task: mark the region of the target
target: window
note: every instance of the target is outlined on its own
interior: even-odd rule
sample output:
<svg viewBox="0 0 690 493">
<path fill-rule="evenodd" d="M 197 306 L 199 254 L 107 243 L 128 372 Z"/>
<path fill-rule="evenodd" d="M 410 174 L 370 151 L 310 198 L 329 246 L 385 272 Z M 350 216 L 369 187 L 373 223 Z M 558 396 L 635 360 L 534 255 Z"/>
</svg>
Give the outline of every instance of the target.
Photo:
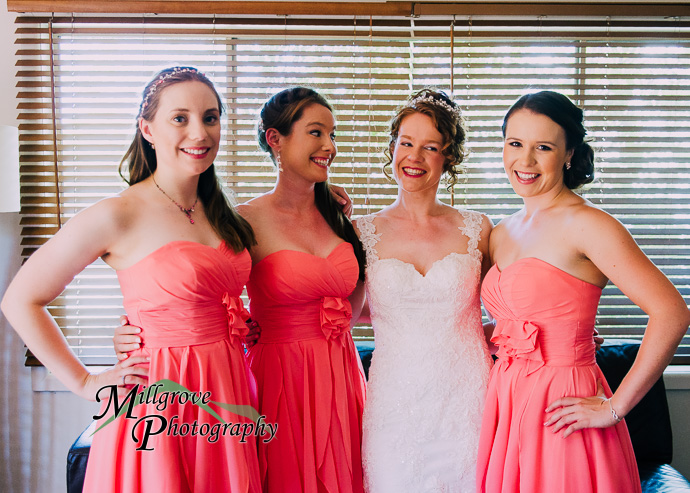
<svg viewBox="0 0 690 493">
<path fill-rule="evenodd" d="M 88 16 L 46 17 L 25 15 L 18 18 L 19 79 L 23 245 L 27 256 L 72 215 L 100 198 L 118 192 L 124 186 L 116 170 L 132 136 L 142 87 L 158 69 L 175 64 L 193 65 L 207 73 L 221 91 L 228 107 L 222 147 L 216 162 L 223 179 L 241 202 L 271 188 L 276 171 L 255 143 L 255 119 L 262 102 L 275 91 L 288 85 L 309 84 L 324 92 L 336 106 L 339 153 L 330 180 L 345 187 L 355 202 L 355 215 L 378 210 L 393 200 L 395 188 L 380 171 L 388 118 L 411 91 L 430 84 L 452 92 L 468 119 L 470 156 L 464 181 L 454 189 L 454 204 L 487 213 L 496 221 L 520 207 L 521 201 L 512 191 L 502 169 L 500 123 L 507 108 L 524 92 L 547 88 L 562 91 L 585 109 L 587 125 L 598 150 L 597 180 L 583 194 L 624 222 L 643 249 L 669 277 L 687 299 L 690 295 L 690 102 L 690 26 L 673 20 L 625 21 L 548 19 L 504 20 L 491 18 L 455 20 L 451 17 L 394 18 L 191 16 L 98 17 Z M 87 365 L 114 362 L 110 338 L 123 308 L 115 274 L 100 260 L 84 270 L 50 308 L 76 352 Z M 642 338 L 646 316 L 613 286 L 606 287 L 598 315 L 598 329 L 608 337 Z M 690 364 L 690 337 L 686 336 L 674 362 Z M 371 337 L 370 328 L 357 328 L 355 337 Z M 451 194 L 442 190 L 442 200 L 451 201 Z"/>
</svg>

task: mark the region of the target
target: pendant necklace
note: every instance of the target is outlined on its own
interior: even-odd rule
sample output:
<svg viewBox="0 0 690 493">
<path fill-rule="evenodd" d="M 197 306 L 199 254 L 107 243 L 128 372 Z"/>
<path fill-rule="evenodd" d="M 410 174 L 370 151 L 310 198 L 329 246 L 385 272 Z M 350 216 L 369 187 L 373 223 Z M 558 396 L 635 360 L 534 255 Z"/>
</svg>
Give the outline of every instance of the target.
<svg viewBox="0 0 690 493">
<path fill-rule="evenodd" d="M 158 189 L 161 192 L 171 201 L 186 215 L 189 220 L 191 224 L 194 224 L 194 220 L 192 219 L 191 214 L 195 209 L 195 207 L 198 201 L 198 195 L 193 205 L 189 208 L 185 208 L 177 202 L 171 197 L 159 186 L 155 180 L 152 174 L 151 177 L 155 185 Z"/>
</svg>

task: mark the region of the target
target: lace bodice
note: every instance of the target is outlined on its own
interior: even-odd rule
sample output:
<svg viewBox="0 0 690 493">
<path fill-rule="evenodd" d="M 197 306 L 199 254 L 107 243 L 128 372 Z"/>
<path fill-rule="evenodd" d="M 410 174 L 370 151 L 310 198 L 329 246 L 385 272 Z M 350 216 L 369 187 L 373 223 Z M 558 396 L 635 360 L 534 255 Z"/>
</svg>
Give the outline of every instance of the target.
<svg viewBox="0 0 690 493">
<path fill-rule="evenodd" d="M 482 256 L 478 248 L 483 217 L 477 212 L 462 211 L 463 225 L 458 233 L 468 236 L 468 253 L 452 253 L 436 261 L 425 275 L 420 274 L 413 265 L 394 258 L 379 258 L 376 246 L 382 236 L 376 232 L 375 214 L 360 218 L 357 223 L 367 256 L 366 289 L 376 345 L 371 367 L 364 418 L 364 460 L 366 483 L 370 492 L 387 491 L 473 491 L 475 462 L 481 421 L 481 414 L 490 365 L 490 358 L 482 329 L 479 288 Z"/>
</svg>

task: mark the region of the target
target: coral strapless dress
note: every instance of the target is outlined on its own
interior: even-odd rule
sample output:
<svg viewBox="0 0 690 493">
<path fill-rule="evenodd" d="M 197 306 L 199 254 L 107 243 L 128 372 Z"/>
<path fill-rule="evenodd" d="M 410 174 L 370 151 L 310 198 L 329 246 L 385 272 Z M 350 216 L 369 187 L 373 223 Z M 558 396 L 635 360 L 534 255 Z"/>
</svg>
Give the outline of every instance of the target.
<svg viewBox="0 0 690 493">
<path fill-rule="evenodd" d="M 590 428 L 578 431 L 564 439 L 563 432 L 553 433 L 552 428 L 544 426 L 547 406 L 556 399 L 567 396 L 587 397 L 597 394 L 597 380 L 602 380 L 607 396 L 611 396 L 610 388 L 595 361 L 595 348 L 592 336 L 601 289 L 536 258 L 524 258 L 501 271 L 494 265 L 483 282 L 482 297 L 485 305 L 498 322 L 491 341 L 498 345 L 498 359 L 491 372 L 483 419 L 478 461 L 477 488 L 480 492 L 567 493 L 625 493 L 641 491 L 637 465 L 625 422 L 606 428 Z"/>
<path fill-rule="evenodd" d="M 231 411 L 256 406 L 255 384 L 244 357 L 242 338 L 246 332 L 245 315 L 239 296 L 249 276 L 252 262 L 247 251 L 236 254 L 223 243 L 217 249 L 190 241 L 174 241 L 163 246 L 129 268 L 117 272 L 124 297 L 124 305 L 131 324 L 142 328 L 142 348 L 130 354 L 149 356 L 149 388 L 162 379 L 168 379 L 195 393 L 210 392 L 210 409 L 226 423 L 249 424 L 253 421 Z M 197 492 L 260 492 L 260 486 L 255 435 L 242 442 L 230 426 L 224 434 L 220 428 L 222 424 L 212 413 L 193 403 L 168 402 L 164 407 L 159 395 L 149 394 L 149 403 L 133 407 L 133 415 L 140 419 L 150 415 L 160 416 L 166 420 L 165 429 L 161 418 L 150 419 L 152 432 L 162 428 L 162 432 L 149 438 L 145 450 L 136 450 L 142 443 L 147 422 L 120 416 L 95 434 L 88 462 L 84 492 L 164 492 L 168 493 Z M 217 439 L 213 439 L 214 424 L 218 432 Z M 107 416 L 99 421 L 99 426 L 107 420 Z"/>
<path fill-rule="evenodd" d="M 266 417 L 266 422 L 279 424 L 276 434 L 271 442 L 259 441 L 259 461 L 264 491 L 284 493 L 301 492 L 361 492 L 363 488 L 361 457 L 361 430 L 365 383 L 362 367 L 350 333 L 351 308 L 347 298 L 354 289 L 358 278 L 358 265 L 350 243 L 340 243 L 325 259 L 298 251 L 282 250 L 265 257 L 253 267 L 248 287 L 252 317 L 261 327 L 260 341 L 249 350 L 249 361 L 257 380 L 259 396 L 259 412 Z"/>
</svg>

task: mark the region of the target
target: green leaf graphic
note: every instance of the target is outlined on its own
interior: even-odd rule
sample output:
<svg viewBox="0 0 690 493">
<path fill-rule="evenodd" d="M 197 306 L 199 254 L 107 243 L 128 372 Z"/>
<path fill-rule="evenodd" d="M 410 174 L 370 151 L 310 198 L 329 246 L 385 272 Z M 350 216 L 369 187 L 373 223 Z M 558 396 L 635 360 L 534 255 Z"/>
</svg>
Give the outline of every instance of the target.
<svg viewBox="0 0 690 493">
<path fill-rule="evenodd" d="M 245 417 L 251 420 L 256 423 L 259 419 L 260 415 L 256 409 L 252 406 L 246 405 L 234 405 L 211 401 L 214 404 L 220 407 L 240 416 Z"/>
<path fill-rule="evenodd" d="M 245 417 L 250 419 L 256 423 L 260 416 L 257 410 L 253 406 L 245 405 L 235 405 L 213 401 L 210 401 L 214 404 L 239 416 Z M 194 393 L 182 385 L 169 379 L 161 379 L 148 387 L 159 385 L 159 393 L 170 392 L 185 392 L 190 394 Z M 103 428 L 122 415 L 126 413 L 128 406 L 123 405 L 117 415 L 109 418 L 90 435 L 92 436 Z M 194 404 L 213 416 L 222 423 L 227 424 L 210 406 L 200 401 Z M 136 395 L 138 396 L 146 391 L 142 390 Z M 134 408 L 141 405 L 135 403 Z"/>
</svg>

